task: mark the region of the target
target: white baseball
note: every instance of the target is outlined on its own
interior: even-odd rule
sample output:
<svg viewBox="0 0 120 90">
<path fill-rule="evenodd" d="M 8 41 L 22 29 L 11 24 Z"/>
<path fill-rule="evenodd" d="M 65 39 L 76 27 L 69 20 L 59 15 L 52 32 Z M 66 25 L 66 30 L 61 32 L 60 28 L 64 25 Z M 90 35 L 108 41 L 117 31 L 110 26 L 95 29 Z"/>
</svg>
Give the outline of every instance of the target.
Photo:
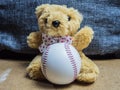
<svg viewBox="0 0 120 90">
<path fill-rule="evenodd" d="M 59 85 L 68 84 L 75 80 L 78 75 L 80 71 L 81 65 L 81 59 L 79 54 L 77 50 L 71 45 L 70 45 L 63 43 L 55 43 L 57 44 L 50 45 L 43 54 L 42 57 L 42 70 L 43 74 L 46 78 L 49 81 L 55 84 L 61 84 Z"/>
</svg>

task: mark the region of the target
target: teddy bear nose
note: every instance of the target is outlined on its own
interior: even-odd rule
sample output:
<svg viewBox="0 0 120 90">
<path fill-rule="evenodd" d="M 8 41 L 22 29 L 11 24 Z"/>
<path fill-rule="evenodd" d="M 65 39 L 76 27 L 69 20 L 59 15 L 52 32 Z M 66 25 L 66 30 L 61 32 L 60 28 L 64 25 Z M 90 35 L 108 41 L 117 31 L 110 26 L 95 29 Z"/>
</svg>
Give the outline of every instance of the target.
<svg viewBox="0 0 120 90">
<path fill-rule="evenodd" d="M 60 24 L 60 21 L 56 20 L 52 22 L 52 25 L 57 28 Z"/>
</svg>

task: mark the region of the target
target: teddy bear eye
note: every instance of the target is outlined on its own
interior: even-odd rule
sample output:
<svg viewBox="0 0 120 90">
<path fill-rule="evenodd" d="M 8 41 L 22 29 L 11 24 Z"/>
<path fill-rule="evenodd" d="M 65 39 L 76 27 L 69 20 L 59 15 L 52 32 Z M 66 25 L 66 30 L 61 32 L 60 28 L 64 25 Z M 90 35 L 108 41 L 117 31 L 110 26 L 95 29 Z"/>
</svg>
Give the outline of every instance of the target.
<svg viewBox="0 0 120 90">
<path fill-rule="evenodd" d="M 69 17 L 68 15 L 68 21 L 72 20 L 71 19 L 70 15 Z"/>
<path fill-rule="evenodd" d="M 47 23 L 47 19 L 45 19 L 44 21 L 45 25 Z"/>
</svg>

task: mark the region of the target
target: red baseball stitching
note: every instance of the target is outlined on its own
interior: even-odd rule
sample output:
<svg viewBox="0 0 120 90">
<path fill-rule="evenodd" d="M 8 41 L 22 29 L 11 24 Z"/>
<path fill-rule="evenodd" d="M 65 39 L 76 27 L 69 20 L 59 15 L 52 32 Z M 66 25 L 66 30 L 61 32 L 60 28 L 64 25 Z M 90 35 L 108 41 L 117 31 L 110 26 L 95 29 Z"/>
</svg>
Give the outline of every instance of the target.
<svg viewBox="0 0 120 90">
<path fill-rule="evenodd" d="M 46 69 L 47 66 L 46 66 L 48 54 L 48 52 L 50 48 L 49 46 L 48 46 L 45 53 L 42 57 L 43 64 L 42 62 L 42 64 L 43 72 L 46 78 L 47 78 Z"/>
<path fill-rule="evenodd" d="M 70 59 L 71 64 L 74 72 L 74 76 L 73 80 L 75 80 L 77 75 L 77 68 L 74 57 L 73 56 L 70 49 L 69 44 L 65 43 L 65 49 L 69 59 Z M 43 64 L 42 62 L 43 66 L 42 64 L 43 70 L 43 72 L 46 78 L 47 78 L 46 69 L 47 66 L 46 66 L 48 54 L 48 52 L 50 48 L 48 45 L 48 48 L 47 48 L 45 53 L 42 57 Z"/>
<path fill-rule="evenodd" d="M 74 76 L 73 80 L 75 80 L 77 75 L 77 68 L 74 57 L 73 56 L 71 52 L 70 48 L 68 44 L 65 44 L 66 54 L 67 52 L 68 58 L 69 58 L 72 65 L 73 70 L 74 72 Z"/>
</svg>

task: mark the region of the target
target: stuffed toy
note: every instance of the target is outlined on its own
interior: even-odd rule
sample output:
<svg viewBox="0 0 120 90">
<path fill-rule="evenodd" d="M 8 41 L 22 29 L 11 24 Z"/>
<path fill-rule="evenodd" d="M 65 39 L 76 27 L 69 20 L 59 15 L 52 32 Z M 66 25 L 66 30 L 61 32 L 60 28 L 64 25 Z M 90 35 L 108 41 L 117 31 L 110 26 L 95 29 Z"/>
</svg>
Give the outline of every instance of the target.
<svg viewBox="0 0 120 90">
<path fill-rule="evenodd" d="M 40 51 L 43 52 L 46 47 L 51 44 L 60 42 L 60 37 L 72 37 L 68 39 L 72 39 L 72 44 L 77 50 L 78 51 L 82 61 L 81 69 L 79 74 L 77 78 L 76 79 L 77 81 L 87 83 L 92 83 L 96 80 L 97 76 L 98 78 L 99 70 L 96 64 L 86 56 L 85 55 L 82 51 L 83 51 L 83 49 L 87 48 L 91 41 L 92 41 L 94 32 L 93 31 L 91 27 L 85 26 L 79 30 L 81 22 L 82 22 L 83 18 L 82 14 L 73 8 L 68 8 L 64 5 L 57 5 L 51 4 L 53 5 L 46 4 L 44 4 L 37 7 L 35 13 L 37 17 L 38 21 L 38 24 L 40 31 L 30 33 L 28 37 L 27 38 L 27 42 L 29 47 L 37 49 L 41 46 L 42 50 L 41 48 Z M 42 80 L 46 79 L 45 78 L 41 70 L 41 54 L 35 57 L 29 65 L 26 70 L 29 77 L 33 79 Z M 45 45 L 44 46 L 44 42 L 46 42 L 49 44 Z M 58 38 L 58 40 L 51 40 L 55 38 Z M 47 39 L 43 39 L 47 37 L 49 38 Z M 65 40 L 61 41 L 64 42 L 64 41 Z"/>
</svg>

